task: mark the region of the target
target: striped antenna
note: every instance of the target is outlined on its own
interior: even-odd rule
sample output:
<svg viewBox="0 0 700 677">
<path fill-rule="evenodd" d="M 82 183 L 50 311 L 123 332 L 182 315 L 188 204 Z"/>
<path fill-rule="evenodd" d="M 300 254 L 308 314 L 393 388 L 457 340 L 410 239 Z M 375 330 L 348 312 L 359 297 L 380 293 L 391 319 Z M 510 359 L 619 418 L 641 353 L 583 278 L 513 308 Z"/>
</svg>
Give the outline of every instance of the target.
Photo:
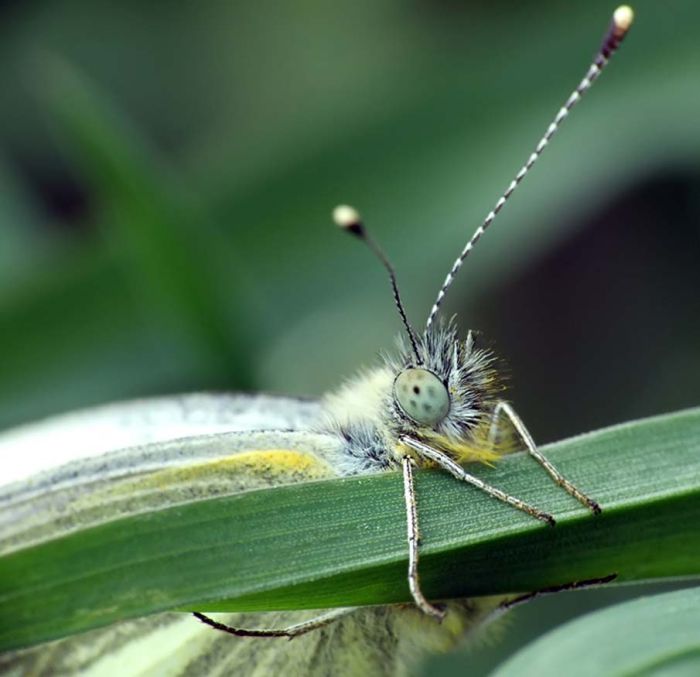
<svg viewBox="0 0 700 677">
<path fill-rule="evenodd" d="M 496 217 L 522 180 L 536 162 L 569 113 L 599 76 L 626 35 L 633 21 L 634 15 L 630 6 L 620 6 L 615 10 L 611 23 L 600 48 L 586 74 L 558 112 L 534 150 L 483 222 L 474 233 L 454 263 L 443 284 L 427 319 L 426 328 L 430 327 L 438 312 L 446 293 L 467 256 Z"/>
<path fill-rule="evenodd" d="M 333 210 L 333 221 L 341 228 L 364 242 L 372 251 L 388 272 L 393 293 L 394 301 L 409 339 L 414 357 L 417 364 L 423 364 L 419 354 L 415 334 L 408 320 L 400 295 L 395 272 L 393 267 L 379 246 L 370 236 L 366 230 L 359 214 L 354 208 L 346 205 L 340 205 Z"/>
</svg>

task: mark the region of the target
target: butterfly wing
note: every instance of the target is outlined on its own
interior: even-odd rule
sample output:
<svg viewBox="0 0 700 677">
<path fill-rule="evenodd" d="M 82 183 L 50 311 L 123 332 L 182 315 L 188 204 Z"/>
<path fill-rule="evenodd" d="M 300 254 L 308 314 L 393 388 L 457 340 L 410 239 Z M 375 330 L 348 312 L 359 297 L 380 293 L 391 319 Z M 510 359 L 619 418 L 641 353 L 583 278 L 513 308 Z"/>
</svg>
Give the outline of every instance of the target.
<svg viewBox="0 0 700 677">
<path fill-rule="evenodd" d="M 0 440 L 3 457 L 8 467 L 14 458 L 22 461 L 22 470 L 6 473 L 15 480 L 0 488 L 0 552 L 13 551 L 84 528 L 130 515 L 193 500 L 332 476 L 334 468 L 323 459 L 326 452 L 337 450 L 340 443 L 334 436 L 307 432 L 320 413 L 317 403 L 265 396 L 197 396 L 125 403 L 61 417 L 4 434 Z M 133 665 L 135 672 L 166 674 L 201 658 L 220 637 L 187 614 L 164 614 L 124 623 L 3 656 L 0 666 L 17 669 L 20 674 L 68 674 L 94 667 L 97 675 L 123 671 L 125 665 Z M 31 475 L 30 467 L 42 467 L 46 449 L 60 452 L 50 459 L 51 468 Z M 90 453 L 91 440 L 97 453 Z"/>
<path fill-rule="evenodd" d="M 332 436 L 307 432 L 320 415 L 320 407 L 317 402 L 265 395 L 191 395 L 179 397 L 142 400 L 91 409 L 19 428 L 0 435 L 0 456 L 3 460 L 3 484 L 0 488 L 0 552 L 6 552 L 105 521 L 200 498 L 229 494 L 268 486 L 333 476 L 332 468 L 322 457 L 337 450 L 340 442 Z"/>
<path fill-rule="evenodd" d="M 320 404 L 316 401 L 260 394 L 202 394 L 143 399 L 91 408 L 83 411 L 53 417 L 41 422 L 19 427 L 0 434 L 0 456 L 3 460 L 2 484 L 6 485 L 70 463 L 111 451 L 182 438 L 226 432 L 264 430 L 308 430 L 320 417 Z"/>
</svg>

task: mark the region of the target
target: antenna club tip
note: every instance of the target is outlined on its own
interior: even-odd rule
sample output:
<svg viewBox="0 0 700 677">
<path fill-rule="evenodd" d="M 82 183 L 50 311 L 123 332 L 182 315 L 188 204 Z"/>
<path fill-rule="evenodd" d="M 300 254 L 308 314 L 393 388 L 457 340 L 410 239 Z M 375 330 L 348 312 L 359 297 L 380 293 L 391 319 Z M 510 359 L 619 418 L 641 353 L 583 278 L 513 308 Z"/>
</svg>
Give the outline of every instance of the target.
<svg viewBox="0 0 700 677">
<path fill-rule="evenodd" d="M 339 228 L 348 229 L 357 228 L 361 223 L 361 219 L 360 215 L 356 209 L 347 205 L 339 205 L 333 210 L 332 214 L 333 220 Z"/>
<path fill-rule="evenodd" d="M 623 34 L 627 32 L 631 26 L 634 20 L 634 11 L 629 5 L 620 5 L 615 11 L 613 15 L 613 23 L 618 31 Z"/>
</svg>

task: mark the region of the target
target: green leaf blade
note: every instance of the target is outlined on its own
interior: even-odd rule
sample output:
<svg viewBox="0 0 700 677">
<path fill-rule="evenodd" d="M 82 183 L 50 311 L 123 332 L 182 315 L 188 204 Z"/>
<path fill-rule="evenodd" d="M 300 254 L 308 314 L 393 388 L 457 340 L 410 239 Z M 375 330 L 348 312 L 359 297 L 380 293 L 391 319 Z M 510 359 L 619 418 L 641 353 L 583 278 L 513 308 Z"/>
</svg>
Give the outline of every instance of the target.
<svg viewBox="0 0 700 677">
<path fill-rule="evenodd" d="M 696 675 L 700 669 L 700 587 L 641 598 L 586 615 L 548 633 L 519 652 L 503 664 L 493 673 L 493 677 L 505 677 L 534 674 L 543 676 L 567 674 L 575 677 L 602 674 L 611 677 L 630 675 L 662 675 L 669 676 Z"/>
<path fill-rule="evenodd" d="M 0 648 L 13 648 L 168 609 L 229 610 L 276 610 L 394 603 L 410 600 L 405 576 L 407 556 L 401 480 L 394 472 L 377 475 L 292 485 L 175 505 L 99 524 L 0 557 Z M 553 530 L 435 471 L 418 473 L 418 497 L 423 539 L 421 573 L 425 593 L 435 599 L 525 591 L 617 572 L 620 581 L 700 576 L 700 450 L 700 410 L 696 409 L 616 427 L 552 445 L 546 453 L 567 475 L 602 503 L 604 514 L 594 518 L 555 485 L 532 460 L 520 454 L 503 461 L 496 469 L 475 469 L 482 478 L 555 514 L 558 526 Z"/>
</svg>

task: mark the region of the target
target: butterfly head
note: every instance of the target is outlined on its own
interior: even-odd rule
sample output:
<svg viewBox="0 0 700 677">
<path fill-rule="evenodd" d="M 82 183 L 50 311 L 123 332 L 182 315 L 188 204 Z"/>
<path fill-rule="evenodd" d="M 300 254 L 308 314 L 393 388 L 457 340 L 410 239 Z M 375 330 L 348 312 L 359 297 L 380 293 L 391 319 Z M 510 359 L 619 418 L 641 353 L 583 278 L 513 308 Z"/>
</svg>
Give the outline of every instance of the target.
<svg viewBox="0 0 700 677">
<path fill-rule="evenodd" d="M 470 332 L 466 340 L 460 340 L 454 321 L 433 325 L 416 343 L 416 352 L 403 341 L 398 357 L 387 358 L 387 362 L 394 375 L 388 414 L 391 426 L 398 435 L 404 434 L 426 438 L 439 437 L 454 441 L 468 439 L 484 421 L 493 406 L 500 388 L 492 352 L 475 347 L 474 335 Z"/>
</svg>

